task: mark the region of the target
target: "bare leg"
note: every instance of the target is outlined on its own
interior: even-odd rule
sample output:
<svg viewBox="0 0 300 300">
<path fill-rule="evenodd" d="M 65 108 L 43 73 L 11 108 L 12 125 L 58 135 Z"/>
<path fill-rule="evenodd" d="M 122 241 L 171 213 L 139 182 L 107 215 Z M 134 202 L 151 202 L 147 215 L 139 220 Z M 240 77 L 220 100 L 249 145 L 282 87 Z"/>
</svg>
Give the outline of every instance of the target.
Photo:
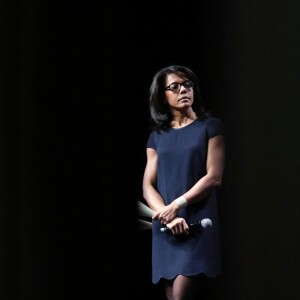
<svg viewBox="0 0 300 300">
<path fill-rule="evenodd" d="M 200 276 L 196 276 L 188 277 L 182 275 L 178 275 L 173 282 L 172 294 L 173 296 L 172 300 L 191 300 L 195 299 L 196 294 L 197 290 L 200 286 L 201 281 Z"/>
</svg>

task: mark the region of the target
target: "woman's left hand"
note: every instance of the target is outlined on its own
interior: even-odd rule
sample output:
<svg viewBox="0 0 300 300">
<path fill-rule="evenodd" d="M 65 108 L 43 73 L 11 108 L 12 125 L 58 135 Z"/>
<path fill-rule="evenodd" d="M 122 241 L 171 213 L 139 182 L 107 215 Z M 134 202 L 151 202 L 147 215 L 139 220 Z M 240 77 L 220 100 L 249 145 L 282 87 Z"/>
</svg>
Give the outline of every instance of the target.
<svg viewBox="0 0 300 300">
<path fill-rule="evenodd" d="M 174 202 L 172 202 L 172 203 L 166 206 L 155 212 L 153 216 L 152 217 L 153 220 L 157 220 L 161 223 L 165 225 L 169 223 L 175 219 L 177 215 L 177 213 L 179 209 L 178 205 Z"/>
</svg>

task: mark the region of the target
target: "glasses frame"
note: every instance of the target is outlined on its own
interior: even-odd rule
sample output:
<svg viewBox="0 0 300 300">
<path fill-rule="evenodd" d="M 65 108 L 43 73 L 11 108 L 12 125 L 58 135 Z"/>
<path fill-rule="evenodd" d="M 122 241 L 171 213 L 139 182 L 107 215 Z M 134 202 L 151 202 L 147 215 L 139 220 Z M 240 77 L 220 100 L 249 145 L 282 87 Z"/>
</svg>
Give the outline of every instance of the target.
<svg viewBox="0 0 300 300">
<path fill-rule="evenodd" d="M 194 84 L 192 80 L 188 79 L 181 83 L 177 82 L 173 82 L 169 85 L 166 88 L 165 86 L 165 90 L 169 90 L 175 93 L 178 93 L 180 91 L 181 87 L 182 86 L 183 86 L 188 90 L 192 89 L 194 86 Z M 179 84 L 179 88 L 176 90 L 170 88 L 171 85 L 173 84 L 175 83 Z M 185 85 L 187 82 L 191 83 L 190 87 L 186 87 Z"/>
</svg>

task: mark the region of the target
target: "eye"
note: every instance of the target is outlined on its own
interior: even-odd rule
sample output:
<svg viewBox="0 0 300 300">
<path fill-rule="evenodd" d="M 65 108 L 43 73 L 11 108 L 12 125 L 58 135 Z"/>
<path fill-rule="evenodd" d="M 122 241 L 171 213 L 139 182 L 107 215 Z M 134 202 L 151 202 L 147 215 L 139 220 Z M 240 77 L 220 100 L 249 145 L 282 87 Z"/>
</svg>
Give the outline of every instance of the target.
<svg viewBox="0 0 300 300">
<path fill-rule="evenodd" d="M 193 86 L 193 82 L 190 80 L 186 81 L 184 84 L 185 88 L 192 88 Z"/>
<path fill-rule="evenodd" d="M 173 83 L 171 84 L 170 85 L 170 89 L 173 90 L 177 91 L 179 86 L 179 83 Z"/>
</svg>

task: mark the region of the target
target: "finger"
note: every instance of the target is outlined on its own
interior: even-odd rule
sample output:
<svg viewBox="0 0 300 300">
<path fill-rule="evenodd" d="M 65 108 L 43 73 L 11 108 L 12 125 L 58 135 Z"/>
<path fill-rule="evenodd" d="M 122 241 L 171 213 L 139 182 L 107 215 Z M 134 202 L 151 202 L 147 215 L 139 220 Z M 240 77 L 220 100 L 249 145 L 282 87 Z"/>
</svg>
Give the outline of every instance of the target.
<svg viewBox="0 0 300 300">
<path fill-rule="evenodd" d="M 185 234 L 187 234 L 188 236 L 189 232 L 189 228 L 187 224 L 185 222 L 184 227 Z"/>
<path fill-rule="evenodd" d="M 184 226 L 181 222 L 179 223 L 178 224 L 178 234 L 184 234 L 185 232 Z"/>
<path fill-rule="evenodd" d="M 185 232 L 184 226 L 181 222 L 180 224 L 180 234 L 184 234 Z"/>
<path fill-rule="evenodd" d="M 169 223 L 164 220 L 165 219 L 160 218 L 159 221 L 161 224 L 166 225 Z"/>
<path fill-rule="evenodd" d="M 160 213 L 158 217 L 161 221 L 165 221 L 166 218 L 163 213 Z"/>
<path fill-rule="evenodd" d="M 173 234 L 177 235 L 178 234 L 178 230 L 177 226 L 174 226 L 172 230 Z"/>
<path fill-rule="evenodd" d="M 172 225 L 172 221 L 171 223 L 167 223 L 166 225 L 170 230 L 171 228 L 172 234 L 176 234 L 176 225 L 175 227 L 173 223 Z"/>
<path fill-rule="evenodd" d="M 155 220 L 158 220 L 160 223 L 165 224 L 164 221 L 165 223 L 165 219 L 163 215 L 159 212 L 157 212 L 155 216 Z"/>
<path fill-rule="evenodd" d="M 166 223 L 164 224 L 168 224 L 172 222 L 171 221 L 169 217 L 167 216 L 162 216 L 162 221 Z"/>
<path fill-rule="evenodd" d="M 171 225 L 171 223 L 167 224 L 166 223 L 166 227 L 167 227 L 171 230 L 172 234 L 176 234 L 175 231 L 174 227 Z"/>
<path fill-rule="evenodd" d="M 177 234 L 180 235 L 184 233 L 183 224 L 181 222 L 177 223 L 177 227 L 176 225 L 177 229 Z"/>
</svg>

